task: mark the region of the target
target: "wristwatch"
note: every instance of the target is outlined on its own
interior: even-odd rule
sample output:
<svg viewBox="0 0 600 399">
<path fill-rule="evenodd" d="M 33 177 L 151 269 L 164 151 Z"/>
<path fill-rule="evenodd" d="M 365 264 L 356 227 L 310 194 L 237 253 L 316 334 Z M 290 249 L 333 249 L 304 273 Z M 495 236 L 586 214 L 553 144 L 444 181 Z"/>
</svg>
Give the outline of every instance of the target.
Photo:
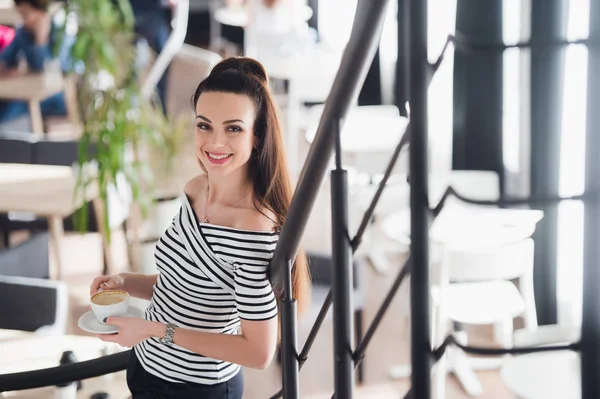
<svg viewBox="0 0 600 399">
<path fill-rule="evenodd" d="M 164 337 L 158 338 L 159 342 L 166 345 L 171 346 L 173 345 L 173 338 L 176 326 L 175 324 L 171 323 L 167 323 L 167 325 Z"/>
</svg>

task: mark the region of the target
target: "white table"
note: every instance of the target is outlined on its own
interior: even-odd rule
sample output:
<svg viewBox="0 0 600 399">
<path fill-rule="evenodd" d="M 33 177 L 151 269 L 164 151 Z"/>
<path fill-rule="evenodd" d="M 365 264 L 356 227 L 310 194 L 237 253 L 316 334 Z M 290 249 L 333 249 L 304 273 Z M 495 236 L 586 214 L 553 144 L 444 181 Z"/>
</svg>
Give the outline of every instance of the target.
<svg viewBox="0 0 600 399">
<path fill-rule="evenodd" d="M 453 251 L 466 251 L 499 246 L 520 241 L 531 236 L 535 230 L 536 223 L 543 217 L 543 212 L 538 210 L 528 210 L 458 206 L 448 203 L 432 224 L 430 231 L 430 240 L 435 243 L 443 245 L 446 250 Z M 405 209 L 388 216 L 383 222 L 383 228 L 387 235 L 402 244 L 410 246 L 410 209 Z"/>
<path fill-rule="evenodd" d="M 350 109 L 344 122 L 344 126 L 342 130 L 342 150 L 345 152 L 360 153 L 367 152 L 387 152 L 392 153 L 399 142 L 404 133 L 408 123 L 407 117 L 400 116 L 397 107 L 393 106 L 358 106 Z M 308 142 L 312 143 L 316 135 L 318 124 L 318 120 L 306 130 L 305 137 Z M 311 110 L 313 120 L 319 119 L 323 110 L 323 106 L 317 106 L 315 110 Z"/>
<path fill-rule="evenodd" d="M 216 9 L 214 13 L 214 18 L 219 24 L 245 28 L 249 21 L 249 11 L 247 7 L 241 6 L 235 6 L 227 7 L 227 6 Z M 307 21 L 313 16 L 313 9 L 307 5 L 303 9 L 303 20 Z"/>
<path fill-rule="evenodd" d="M 51 270 L 51 276 L 59 280 L 62 276 L 63 260 L 61 248 L 61 243 L 64 236 L 63 219 L 73 213 L 86 201 L 92 201 L 103 241 L 105 261 L 109 269 L 111 269 L 112 259 L 109 246 L 105 239 L 104 223 L 99 222 L 103 219 L 104 209 L 103 204 L 94 185 L 88 188 L 85 198 L 74 198 L 77 179 L 75 169 L 65 166 L 57 166 L 30 164 L 20 164 L 0 163 L 0 213 L 19 212 L 31 213 L 48 219 L 50 235 L 56 258 L 56 270 Z"/>
<path fill-rule="evenodd" d="M 73 351 L 78 361 L 90 360 L 111 353 L 115 353 L 124 349 L 113 343 L 106 343 L 95 337 L 72 335 L 61 335 L 43 336 L 28 332 L 5 330 L 0 330 L 0 374 L 14 373 L 58 366 L 62 353 L 69 350 Z M 78 399 L 89 399 L 90 395 L 99 391 L 107 391 L 115 399 L 124 399 L 129 397 L 129 391 L 126 385 L 124 371 L 115 374 L 91 379 L 83 381 L 83 388 L 77 395 Z M 38 399 L 53 398 L 54 387 L 45 387 L 34 389 L 6 393 L 8 397 L 16 399 Z"/>
<path fill-rule="evenodd" d="M 502 380 L 511 391 L 521 399 L 581 399 L 581 382 L 580 357 L 578 353 L 570 351 L 536 353 L 518 356 L 506 360 L 500 372 Z"/>
<path fill-rule="evenodd" d="M 41 101 L 46 99 L 65 90 L 66 85 L 61 72 L 46 71 L 41 73 L 11 74 L 6 76 L 0 74 L 0 100 L 17 100 L 26 101 L 28 104 L 33 133 L 40 134 L 44 134 L 43 119 L 41 111 Z"/>
<path fill-rule="evenodd" d="M 400 116 L 398 108 L 394 106 L 357 106 L 350 109 L 345 119 L 341 134 L 341 144 L 343 153 L 352 154 L 356 159 L 358 172 L 366 172 L 373 181 L 375 175 L 382 174 L 394 150 L 399 143 L 406 130 L 409 121 L 406 117 Z M 307 128 L 305 136 L 307 142 L 312 144 L 316 135 L 318 125 L 323 109 L 322 105 L 312 108 L 310 119 L 313 123 Z M 371 166 L 375 158 L 380 158 L 382 162 L 378 162 L 375 167 Z M 361 157 L 365 158 L 361 163 Z"/>
</svg>

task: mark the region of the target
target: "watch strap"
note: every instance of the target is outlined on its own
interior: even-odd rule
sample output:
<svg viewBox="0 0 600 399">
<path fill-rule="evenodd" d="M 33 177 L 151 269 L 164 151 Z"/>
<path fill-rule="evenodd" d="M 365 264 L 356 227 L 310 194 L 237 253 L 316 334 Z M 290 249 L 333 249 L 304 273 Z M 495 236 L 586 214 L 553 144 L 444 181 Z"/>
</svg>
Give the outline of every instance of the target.
<svg viewBox="0 0 600 399">
<path fill-rule="evenodd" d="M 169 346 L 173 345 L 173 338 L 175 331 L 176 325 L 172 323 L 167 323 L 167 326 L 165 331 L 165 335 L 161 338 L 159 338 L 159 340 L 162 344 L 169 345 Z"/>
</svg>

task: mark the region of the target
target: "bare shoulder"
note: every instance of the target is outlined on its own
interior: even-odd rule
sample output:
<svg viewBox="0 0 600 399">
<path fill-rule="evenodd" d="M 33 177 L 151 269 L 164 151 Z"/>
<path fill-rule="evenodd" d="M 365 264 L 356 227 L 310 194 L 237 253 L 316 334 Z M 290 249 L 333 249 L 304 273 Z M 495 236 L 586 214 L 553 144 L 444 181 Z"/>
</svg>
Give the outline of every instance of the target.
<svg viewBox="0 0 600 399">
<path fill-rule="evenodd" d="M 269 210 L 265 208 L 258 210 L 255 209 L 247 211 L 244 216 L 240 221 L 240 228 L 245 230 L 270 232 L 274 231 L 277 223 L 277 218 L 275 214 Z"/>
<path fill-rule="evenodd" d="M 185 194 L 191 199 L 195 199 L 199 193 L 201 193 L 205 190 L 207 183 L 207 177 L 204 173 L 196 176 L 187 182 L 184 189 Z"/>
</svg>

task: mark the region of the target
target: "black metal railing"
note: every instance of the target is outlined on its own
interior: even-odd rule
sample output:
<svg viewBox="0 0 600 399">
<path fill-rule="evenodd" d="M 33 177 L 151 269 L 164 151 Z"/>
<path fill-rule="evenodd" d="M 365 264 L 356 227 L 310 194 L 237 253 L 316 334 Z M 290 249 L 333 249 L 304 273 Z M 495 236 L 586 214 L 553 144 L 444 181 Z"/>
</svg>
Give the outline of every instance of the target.
<svg viewBox="0 0 600 399">
<path fill-rule="evenodd" d="M 24 372 L 5 374 L 0 375 L 0 393 L 4 392 L 21 390 L 39 388 L 47 386 L 54 386 L 95 377 L 124 370 L 127 366 L 131 350 L 127 350 L 116 354 L 109 355 L 86 361 L 68 364 L 55 367 Z"/>
<path fill-rule="evenodd" d="M 411 136 L 410 169 L 411 199 L 411 250 L 412 258 L 411 297 L 412 319 L 412 388 L 404 398 L 431 398 L 430 374 L 432 364 L 441 358 L 449 345 L 454 345 L 466 353 L 494 356 L 508 354 L 521 354 L 546 351 L 569 350 L 581 352 L 582 399 L 600 398 L 600 381 L 596 375 L 600 361 L 598 357 L 600 350 L 600 295 L 597 287 L 600 282 L 600 252 L 598 244 L 600 240 L 600 162 L 596 154 L 600 145 L 600 118 L 593 108 L 600 103 L 595 75 L 591 72 L 588 93 L 592 100 L 588 100 L 588 119 L 586 147 L 586 179 L 585 194 L 566 198 L 557 197 L 549 198 L 532 197 L 523 199 L 504 198 L 499 201 L 479 201 L 462 196 L 452 187 L 448 187 L 441 200 L 434 209 L 430 209 L 427 191 L 427 81 L 422 74 L 427 67 L 427 24 L 426 20 L 427 0 L 416 0 L 411 2 L 410 34 L 411 61 L 410 76 L 411 83 L 409 100 L 411 105 L 411 122 L 413 129 Z M 452 336 L 447 337 L 439 347 L 431 350 L 428 317 L 429 288 L 427 250 L 427 230 L 432 219 L 439 215 L 447 199 L 451 194 L 463 202 L 481 205 L 528 205 L 571 200 L 582 200 L 586 206 L 584 258 L 583 309 L 582 336 L 580 342 L 546 347 L 512 348 L 480 348 L 461 344 Z M 456 51 L 470 52 L 503 51 L 509 48 L 530 48 L 536 46 L 563 46 L 571 44 L 586 44 L 590 50 L 590 67 L 600 70 L 599 28 L 595 28 L 589 39 L 570 41 L 537 42 L 531 41 L 508 45 L 500 43 L 478 43 L 466 41 L 459 33 L 448 37 L 448 41 L 453 43 Z M 600 21 L 600 5 L 592 1 L 590 12 L 593 21 Z"/>
</svg>

